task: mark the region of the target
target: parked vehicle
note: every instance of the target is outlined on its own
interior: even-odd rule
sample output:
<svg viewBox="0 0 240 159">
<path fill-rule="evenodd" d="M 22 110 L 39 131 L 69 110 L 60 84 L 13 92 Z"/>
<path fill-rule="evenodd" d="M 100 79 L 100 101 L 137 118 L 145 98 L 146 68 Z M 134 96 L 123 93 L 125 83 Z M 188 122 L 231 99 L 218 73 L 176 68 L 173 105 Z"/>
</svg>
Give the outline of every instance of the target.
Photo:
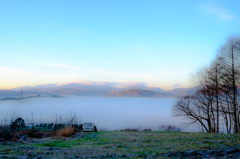
<svg viewBox="0 0 240 159">
<path fill-rule="evenodd" d="M 88 123 L 83 123 L 82 126 L 82 131 L 88 131 L 93 132 L 97 132 L 97 128 L 93 123 L 87 122 Z"/>
</svg>

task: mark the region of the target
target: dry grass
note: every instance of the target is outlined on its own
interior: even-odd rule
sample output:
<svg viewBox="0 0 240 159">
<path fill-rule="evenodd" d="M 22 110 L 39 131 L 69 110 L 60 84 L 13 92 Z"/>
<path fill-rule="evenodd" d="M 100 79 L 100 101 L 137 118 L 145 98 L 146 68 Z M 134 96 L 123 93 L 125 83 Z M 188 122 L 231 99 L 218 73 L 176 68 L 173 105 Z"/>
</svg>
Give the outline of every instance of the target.
<svg viewBox="0 0 240 159">
<path fill-rule="evenodd" d="M 18 140 L 16 136 L 14 136 L 13 135 L 12 142 L 17 142 Z"/>
<path fill-rule="evenodd" d="M 15 131 L 17 132 L 12 132 L 12 134 L 23 136 L 23 135 L 27 135 L 32 138 L 43 138 L 52 136 L 52 133 L 49 131 L 42 131 L 30 129 L 25 129 L 27 130 Z"/>
<path fill-rule="evenodd" d="M 62 128 L 64 129 L 57 130 L 56 135 L 56 136 L 61 137 L 70 137 L 70 136 L 75 134 L 74 128 L 73 128 L 70 126 L 66 127 L 68 128 Z"/>
</svg>

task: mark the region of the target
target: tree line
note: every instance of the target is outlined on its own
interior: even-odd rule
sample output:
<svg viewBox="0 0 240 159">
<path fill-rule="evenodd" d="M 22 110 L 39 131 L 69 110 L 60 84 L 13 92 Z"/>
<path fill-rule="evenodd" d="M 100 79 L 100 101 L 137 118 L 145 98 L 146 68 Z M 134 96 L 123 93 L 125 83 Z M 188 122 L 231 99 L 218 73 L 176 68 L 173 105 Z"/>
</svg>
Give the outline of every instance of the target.
<svg viewBox="0 0 240 159">
<path fill-rule="evenodd" d="M 203 132 L 220 133 L 220 130 L 229 133 L 240 133 L 240 96 L 239 92 L 240 80 L 240 36 L 233 36 L 228 38 L 225 44 L 222 45 L 217 52 L 215 59 L 207 66 L 200 69 L 192 76 L 192 82 L 196 87 L 196 93 L 190 96 L 185 96 L 179 99 L 173 107 L 173 115 L 178 116 L 186 117 L 190 121 L 189 124 L 198 124 Z"/>
</svg>

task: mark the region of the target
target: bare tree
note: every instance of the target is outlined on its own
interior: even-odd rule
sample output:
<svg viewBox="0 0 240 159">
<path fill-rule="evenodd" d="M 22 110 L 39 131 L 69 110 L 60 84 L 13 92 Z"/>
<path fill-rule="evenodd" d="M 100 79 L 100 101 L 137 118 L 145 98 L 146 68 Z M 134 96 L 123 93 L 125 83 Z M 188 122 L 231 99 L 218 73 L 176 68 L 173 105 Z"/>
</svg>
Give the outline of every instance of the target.
<svg viewBox="0 0 240 159">
<path fill-rule="evenodd" d="M 210 125 L 209 118 L 209 114 L 206 114 L 204 113 L 208 111 L 202 111 L 204 110 L 203 107 L 198 107 L 195 102 L 194 100 L 196 100 L 195 97 L 190 96 L 186 96 L 184 97 L 183 97 L 174 105 L 172 109 L 174 116 L 178 116 L 187 117 L 189 121 L 189 124 L 199 124 L 203 127 L 205 131 L 209 132 L 210 128 L 209 123 Z"/>
<path fill-rule="evenodd" d="M 220 60 L 224 69 L 222 79 L 223 85 L 225 86 L 224 90 L 225 95 L 227 92 L 228 96 L 228 102 L 229 100 L 231 107 L 231 111 L 230 109 L 233 118 L 234 126 L 234 133 L 239 133 L 239 108 L 237 98 L 238 100 L 238 92 L 237 87 L 240 83 L 240 38 L 238 37 L 232 37 L 228 39 L 228 41 L 221 48 L 219 51 Z"/>
<path fill-rule="evenodd" d="M 201 69 L 192 76 L 192 80 L 196 87 L 197 93 L 190 97 L 186 97 L 182 98 L 177 102 L 173 108 L 174 115 L 179 116 L 184 116 L 190 119 L 191 123 L 197 123 L 201 125 L 207 132 L 215 132 L 219 133 L 220 122 L 220 118 L 223 119 L 226 127 L 227 133 L 231 133 L 233 124 L 233 133 L 239 133 L 240 125 L 240 113 L 239 104 L 240 98 L 238 90 L 238 86 L 240 86 L 240 37 L 231 37 L 219 50 L 216 58 L 211 62 L 209 66 Z"/>
<path fill-rule="evenodd" d="M 207 71 L 206 69 L 207 74 L 206 81 L 207 81 L 208 89 L 210 89 L 212 91 L 210 95 L 211 96 L 212 96 L 213 103 L 211 108 L 213 116 L 213 120 L 215 124 L 216 121 L 216 126 L 214 124 L 214 129 L 216 128 L 216 132 L 219 133 L 219 119 L 222 103 L 221 99 L 222 85 L 221 81 L 223 74 L 223 67 L 221 63 L 220 58 L 217 56 L 215 60 L 212 62 L 211 63 L 208 69 Z M 215 117 L 216 115 L 216 119 Z"/>
</svg>

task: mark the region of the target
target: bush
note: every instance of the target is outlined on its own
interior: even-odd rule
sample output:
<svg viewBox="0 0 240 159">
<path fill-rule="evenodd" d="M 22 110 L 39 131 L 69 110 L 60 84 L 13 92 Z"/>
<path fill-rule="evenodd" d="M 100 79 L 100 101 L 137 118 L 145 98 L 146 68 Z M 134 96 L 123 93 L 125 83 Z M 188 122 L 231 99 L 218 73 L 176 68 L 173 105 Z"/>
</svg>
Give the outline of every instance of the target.
<svg viewBox="0 0 240 159">
<path fill-rule="evenodd" d="M 173 125 L 160 125 L 159 127 L 158 125 L 158 130 L 161 131 L 180 131 L 182 130 L 178 127 Z"/>
<path fill-rule="evenodd" d="M 13 131 L 17 131 L 21 130 L 25 128 L 25 124 L 24 120 L 20 117 L 18 118 L 13 122 L 11 124 L 11 130 Z"/>
<path fill-rule="evenodd" d="M 141 127 L 133 128 L 131 128 L 128 127 L 122 131 L 140 131 L 141 129 Z"/>
<path fill-rule="evenodd" d="M 124 131 L 130 131 L 132 130 L 128 127 L 129 128 L 124 129 Z"/>
<path fill-rule="evenodd" d="M 143 129 L 143 131 L 152 131 L 151 128 L 145 128 L 147 129 Z"/>
</svg>

